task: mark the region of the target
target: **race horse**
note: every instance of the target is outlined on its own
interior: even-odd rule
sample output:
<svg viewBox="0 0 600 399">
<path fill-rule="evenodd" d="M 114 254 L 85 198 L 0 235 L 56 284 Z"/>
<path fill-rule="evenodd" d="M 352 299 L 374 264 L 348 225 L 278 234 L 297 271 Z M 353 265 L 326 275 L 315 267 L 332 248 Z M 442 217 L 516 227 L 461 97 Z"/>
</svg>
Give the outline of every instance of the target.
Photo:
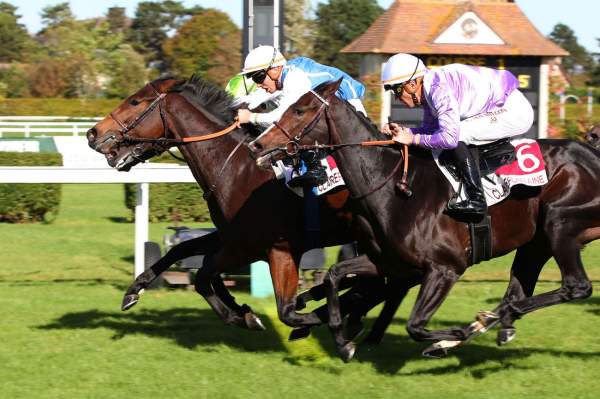
<svg viewBox="0 0 600 399">
<path fill-rule="evenodd" d="M 198 183 L 204 192 L 212 220 L 219 230 L 206 236 L 183 242 L 172 249 L 154 265 L 137 277 L 124 296 L 122 310 L 128 309 L 137 303 L 140 291 L 177 260 L 193 255 L 206 254 L 206 260 L 196 275 L 195 288 L 208 302 L 221 319 L 227 323 L 251 329 L 264 329 L 262 323 L 247 305 L 238 305 L 223 284 L 219 273 L 236 269 L 260 259 L 268 259 L 280 320 L 293 327 L 318 326 L 327 315 L 326 308 L 319 312 L 300 314 L 296 310 L 320 291 L 318 287 L 297 300 L 298 264 L 306 247 L 303 220 L 304 202 L 284 186 L 282 182 L 274 180 L 274 173 L 257 167 L 245 145 L 253 137 L 243 128 L 233 129 L 233 111 L 230 97 L 222 90 L 194 77 L 186 81 L 163 79 L 152 82 L 128 98 L 105 118 L 88 131 L 87 136 L 90 147 L 105 155 L 109 165 L 123 172 L 175 145 L 179 147 Z M 350 222 L 351 216 L 346 206 L 347 190 L 341 190 L 331 195 L 319 197 L 320 233 L 320 246 L 337 245 L 351 241 Z M 358 291 L 349 296 L 347 308 L 362 314 L 385 299 L 383 280 L 363 281 L 362 286 L 376 285 L 378 293 L 365 300 Z M 379 340 L 387 324 L 383 323 L 374 340 Z M 187 138 L 212 138 L 197 142 L 183 142 Z M 208 132 L 222 131 L 210 137 Z M 360 303 L 351 306 L 352 298 Z M 299 333 L 300 337 L 308 332 L 304 330 Z M 232 128 L 222 130 L 228 123 Z M 395 298 L 397 305 L 401 299 Z"/>
<path fill-rule="evenodd" d="M 330 309 L 329 323 L 342 357 L 348 357 L 349 343 L 341 334 L 336 292 L 339 278 L 348 272 L 384 275 L 402 279 L 419 279 L 421 286 L 407 325 L 408 334 L 417 341 L 463 341 L 475 334 L 472 326 L 430 331 L 425 327 L 459 278 L 471 264 L 471 243 L 467 224 L 446 214 L 444 210 L 452 194 L 452 188 L 434 162 L 430 150 L 410 147 L 408 179 L 412 196 L 397 188 L 404 182 L 397 171 L 402 160 L 397 148 L 390 146 L 370 146 L 358 145 L 367 141 L 387 139 L 368 119 L 335 95 L 340 81 L 325 83 L 305 94 L 287 110 L 279 121 L 248 146 L 260 155 L 257 162 L 264 167 L 273 160 L 314 146 L 315 141 L 332 152 L 349 190 L 354 207 L 354 220 L 360 231 L 359 243 L 376 268 L 367 267 L 347 261 L 333 267 L 327 280 L 331 290 L 329 297 Z M 580 251 L 584 245 L 600 237 L 600 152 L 588 144 L 570 140 L 538 140 L 549 180 L 543 187 L 516 186 L 508 198 L 490 208 L 492 236 L 492 257 L 498 257 L 516 249 L 508 288 L 500 304 L 483 324 L 501 323 L 499 343 L 507 342 L 515 333 L 513 322 L 524 315 L 541 308 L 590 296 L 593 288 L 581 262 Z M 563 277 L 560 289 L 536 295 L 532 295 L 541 269 L 552 256 L 556 261 Z"/>
</svg>

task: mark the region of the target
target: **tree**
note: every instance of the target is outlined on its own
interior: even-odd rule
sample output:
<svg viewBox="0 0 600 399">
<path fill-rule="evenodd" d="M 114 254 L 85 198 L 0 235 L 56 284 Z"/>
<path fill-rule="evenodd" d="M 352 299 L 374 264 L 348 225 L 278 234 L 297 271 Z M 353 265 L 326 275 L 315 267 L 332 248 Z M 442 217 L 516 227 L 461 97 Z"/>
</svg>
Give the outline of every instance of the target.
<svg viewBox="0 0 600 399">
<path fill-rule="evenodd" d="M 384 10 L 373 0 L 332 0 L 328 3 L 320 3 L 316 12 L 316 33 L 314 43 L 314 59 L 324 64 L 338 67 L 353 76 L 357 77 L 359 73 L 360 56 L 356 54 L 342 54 L 340 50 L 365 31 Z"/>
<path fill-rule="evenodd" d="M 563 58 L 562 63 L 566 71 L 570 74 L 574 74 L 580 72 L 581 68 L 585 72 L 589 72 L 593 66 L 593 59 L 583 46 L 578 43 L 577 38 L 573 30 L 565 24 L 557 23 L 548 38 L 570 53 L 570 55 Z"/>
<path fill-rule="evenodd" d="M 176 35 L 166 41 L 163 47 L 164 54 L 171 71 L 182 77 L 187 77 L 195 74 L 216 84 L 224 86 L 231 76 L 239 72 L 241 41 L 240 29 L 232 22 L 228 15 L 220 11 L 211 9 L 193 17 L 181 26 Z"/>
<path fill-rule="evenodd" d="M 48 6 L 42 9 L 42 24 L 47 27 L 57 26 L 73 22 L 75 19 L 72 13 L 68 2 L 64 2 L 53 6 Z"/>
<path fill-rule="evenodd" d="M 4 2 L 0 2 L 0 62 L 6 63 L 14 61 L 23 61 L 26 55 L 26 50 L 31 44 L 31 40 L 26 29 L 23 25 L 18 23 L 19 15 L 16 15 L 16 7 Z"/>
<path fill-rule="evenodd" d="M 164 57 L 162 46 L 167 39 L 170 32 L 179 28 L 181 24 L 191 17 L 202 12 L 203 8 L 199 6 L 195 6 L 191 8 L 184 7 L 181 2 L 168 0 L 161 2 L 142 1 L 138 4 L 133 21 L 130 27 L 127 37 L 127 41 L 132 44 L 133 48 L 140 53 L 145 55 L 148 64 L 154 63 L 158 69 L 162 71 L 166 68 L 161 62 Z"/>
<path fill-rule="evenodd" d="M 147 78 L 147 73 L 143 57 L 139 54 L 128 44 L 121 44 L 117 50 L 108 54 L 105 66 L 105 69 L 110 79 L 104 91 L 106 97 L 113 98 L 125 98 L 143 86 Z"/>
<path fill-rule="evenodd" d="M 314 21 L 308 18 L 311 10 L 311 5 L 310 0 L 288 0 L 285 4 L 285 25 L 284 27 L 286 39 L 286 46 L 285 51 L 288 56 L 312 56 L 313 48 L 313 41 L 312 32 L 314 28 Z"/>
<path fill-rule="evenodd" d="M 591 86 L 600 87 L 600 53 L 594 53 L 592 54 L 596 57 L 596 61 L 589 75 L 589 81 L 586 83 Z M 597 38 L 598 46 L 599 48 L 600 46 L 600 38 Z"/>
<path fill-rule="evenodd" d="M 127 18 L 125 14 L 125 7 L 109 7 L 106 18 L 108 22 L 109 28 L 110 33 L 120 33 L 124 31 L 126 27 L 127 23 Z"/>
</svg>

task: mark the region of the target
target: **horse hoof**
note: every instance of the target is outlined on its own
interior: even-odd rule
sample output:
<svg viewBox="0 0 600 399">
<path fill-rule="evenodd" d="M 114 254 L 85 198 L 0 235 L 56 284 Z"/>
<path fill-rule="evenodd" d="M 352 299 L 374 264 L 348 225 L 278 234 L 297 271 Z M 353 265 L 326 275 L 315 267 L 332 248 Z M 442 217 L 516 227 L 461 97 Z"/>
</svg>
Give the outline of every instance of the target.
<svg viewBox="0 0 600 399">
<path fill-rule="evenodd" d="M 128 294 L 130 295 L 125 295 L 122 302 L 121 311 L 125 311 L 129 309 L 135 305 L 139 300 L 139 295 L 137 294 Z"/>
<path fill-rule="evenodd" d="M 258 331 L 262 331 L 266 330 L 266 329 L 262 322 L 260 318 L 253 313 L 252 312 L 248 312 L 244 314 L 244 318 L 246 325 L 247 329 Z"/>
<path fill-rule="evenodd" d="M 447 348 L 443 348 L 435 347 L 434 348 L 433 345 L 424 350 L 422 353 L 422 356 L 428 358 L 439 359 L 443 358 L 447 356 L 448 352 Z"/>
<path fill-rule="evenodd" d="M 503 328 L 498 331 L 497 336 L 496 342 L 498 346 L 501 346 L 506 344 L 512 341 L 516 336 L 516 329 L 514 328 Z"/>
<path fill-rule="evenodd" d="M 301 328 L 296 328 L 292 330 L 288 338 L 288 341 L 293 341 L 300 340 L 306 338 L 310 335 L 310 327 L 299 327 Z"/>
<path fill-rule="evenodd" d="M 353 357 L 355 353 L 356 347 L 356 345 L 351 341 L 349 341 L 349 342 L 339 348 L 339 352 L 342 359 L 345 363 L 348 363 Z"/>
<path fill-rule="evenodd" d="M 475 319 L 482 324 L 484 328 L 481 329 L 481 333 L 485 333 L 499 323 L 500 319 L 500 316 L 494 312 L 490 311 L 479 311 L 476 316 Z"/>
<path fill-rule="evenodd" d="M 434 358 L 438 359 L 447 356 L 449 348 L 457 347 L 463 343 L 463 341 L 457 340 L 447 341 L 449 340 L 443 340 L 435 343 L 426 348 L 422 353 L 422 356 L 430 358 Z"/>
</svg>

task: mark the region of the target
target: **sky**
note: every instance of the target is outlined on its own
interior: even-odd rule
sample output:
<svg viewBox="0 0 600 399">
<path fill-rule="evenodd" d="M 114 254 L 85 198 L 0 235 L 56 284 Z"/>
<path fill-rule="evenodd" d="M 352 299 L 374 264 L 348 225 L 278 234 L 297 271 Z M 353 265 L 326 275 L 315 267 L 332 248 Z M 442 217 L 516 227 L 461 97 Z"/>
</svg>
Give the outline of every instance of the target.
<svg viewBox="0 0 600 399">
<path fill-rule="evenodd" d="M 522 10 L 542 34 L 548 35 L 557 23 L 567 24 L 575 33 L 579 43 L 591 52 L 600 52 L 600 47 L 596 39 L 600 37 L 600 30 L 598 18 L 600 14 L 600 0 L 515 0 Z M 141 0 L 69 0 L 71 8 L 76 17 L 80 19 L 104 15 L 109 7 L 116 6 L 125 7 L 128 16 L 133 17 L 135 12 L 136 5 Z M 20 22 L 24 24 L 30 32 L 35 33 L 41 29 L 41 22 L 40 13 L 44 7 L 60 3 L 67 0 L 3 0 L 18 7 L 18 14 L 22 16 Z M 242 0 L 182 0 L 186 6 L 198 5 L 220 9 L 229 14 L 234 22 L 242 26 Z M 395 0 L 377 0 L 383 8 L 387 9 Z M 314 6 L 323 0 L 311 0 Z"/>
</svg>

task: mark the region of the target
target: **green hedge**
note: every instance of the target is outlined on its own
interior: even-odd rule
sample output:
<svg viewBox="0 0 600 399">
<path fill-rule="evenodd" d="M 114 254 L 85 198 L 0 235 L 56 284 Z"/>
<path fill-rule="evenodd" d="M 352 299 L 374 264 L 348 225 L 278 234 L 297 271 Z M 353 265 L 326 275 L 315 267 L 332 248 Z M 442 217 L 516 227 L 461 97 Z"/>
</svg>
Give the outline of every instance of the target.
<svg viewBox="0 0 600 399">
<path fill-rule="evenodd" d="M 49 223 L 58 213 L 62 186 L 58 184 L 0 184 L 0 222 L 23 223 L 44 221 Z M 12 152 L 0 152 L 0 166 L 62 166 L 62 158 L 60 154 L 56 153 Z"/>
<path fill-rule="evenodd" d="M 202 192 L 196 183 L 156 183 L 150 185 L 150 218 L 151 222 L 162 221 L 191 221 L 202 222 L 210 220 L 207 204 L 202 197 Z M 135 208 L 137 189 L 135 184 L 125 184 L 125 202 L 127 207 L 132 211 L 132 216 Z"/>
<path fill-rule="evenodd" d="M 0 103 L 0 115 L 9 116 L 15 115 L 36 116 L 61 116 L 84 117 L 102 117 L 108 114 L 116 108 L 123 100 L 117 99 L 75 99 L 53 98 L 25 98 L 21 99 L 3 99 Z"/>
<path fill-rule="evenodd" d="M 210 221 L 210 217 L 207 205 L 205 201 L 202 197 L 202 192 L 198 185 L 194 183 L 155 183 L 150 185 L 150 220 L 154 222 L 157 221 L 167 221 L 171 222 L 180 221 L 192 221 L 201 222 Z M 125 184 L 125 204 L 132 212 L 132 216 L 135 208 L 137 189 L 135 184 Z M 172 163 L 185 164 L 177 161 L 167 153 L 163 153 L 160 157 L 154 157 L 151 161 L 154 163 Z"/>
</svg>

